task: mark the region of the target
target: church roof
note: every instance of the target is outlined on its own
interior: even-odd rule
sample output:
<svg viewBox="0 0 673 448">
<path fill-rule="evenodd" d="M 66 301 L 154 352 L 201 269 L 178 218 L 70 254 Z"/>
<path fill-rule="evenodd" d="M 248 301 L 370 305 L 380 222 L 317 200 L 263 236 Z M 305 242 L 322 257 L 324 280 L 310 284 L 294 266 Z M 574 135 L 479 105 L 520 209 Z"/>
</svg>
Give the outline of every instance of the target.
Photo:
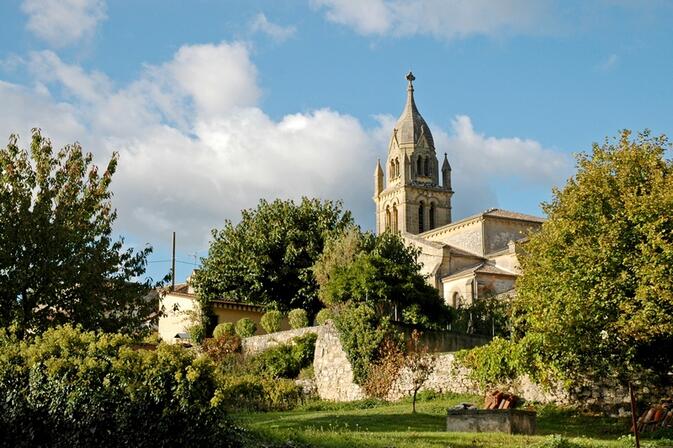
<svg viewBox="0 0 673 448">
<path fill-rule="evenodd" d="M 490 263 L 486 262 L 483 262 L 478 264 L 453 273 L 447 276 L 442 278 L 442 281 L 446 281 L 451 280 L 462 277 L 466 275 L 473 274 L 490 274 L 510 276 L 514 277 L 519 275 L 515 273 L 507 270 L 505 270 L 500 268 Z"/>
<path fill-rule="evenodd" d="M 403 111 L 397 122 L 393 131 L 393 138 L 397 140 L 398 144 L 402 145 L 407 144 L 417 144 L 424 135 L 429 146 L 434 150 L 434 141 L 430 129 L 418 110 L 415 103 L 413 92 L 414 92 L 413 81 L 415 77 L 410 71 L 406 78 L 408 80 L 407 95 L 407 100 Z"/>
</svg>

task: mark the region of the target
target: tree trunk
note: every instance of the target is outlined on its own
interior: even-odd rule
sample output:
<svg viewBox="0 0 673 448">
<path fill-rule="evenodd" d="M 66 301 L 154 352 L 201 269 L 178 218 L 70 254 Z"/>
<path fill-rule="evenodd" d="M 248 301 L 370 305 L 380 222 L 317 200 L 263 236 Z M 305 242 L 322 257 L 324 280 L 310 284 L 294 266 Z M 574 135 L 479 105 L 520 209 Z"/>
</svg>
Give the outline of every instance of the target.
<svg viewBox="0 0 673 448">
<path fill-rule="evenodd" d="M 418 389 L 414 389 L 412 403 L 412 414 L 415 414 L 416 412 L 416 403 L 417 393 Z"/>
</svg>

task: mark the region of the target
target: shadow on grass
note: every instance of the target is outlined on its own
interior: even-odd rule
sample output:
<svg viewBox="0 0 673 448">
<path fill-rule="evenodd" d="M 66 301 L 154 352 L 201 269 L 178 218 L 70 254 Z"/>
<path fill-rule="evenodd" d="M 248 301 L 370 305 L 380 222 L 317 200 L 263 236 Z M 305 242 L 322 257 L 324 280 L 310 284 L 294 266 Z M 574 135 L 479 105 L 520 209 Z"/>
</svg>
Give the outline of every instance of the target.
<svg viewBox="0 0 673 448">
<path fill-rule="evenodd" d="M 553 408 L 543 408 L 539 410 L 537 418 L 537 433 L 540 435 L 561 434 L 567 437 L 580 437 L 582 436 L 605 440 L 614 439 L 622 435 L 629 433 L 629 427 L 630 423 L 628 418 L 616 418 L 610 417 L 589 415 L 573 410 Z"/>
<path fill-rule="evenodd" d="M 401 432 L 409 431 L 420 432 L 436 432 L 445 430 L 446 419 L 441 416 L 421 413 L 413 414 L 401 414 L 367 414 L 361 415 L 339 414 L 325 414 L 299 419 L 280 419 L 274 422 L 268 422 L 266 427 L 290 429 L 294 428 L 301 429 L 310 429 L 326 431 Z"/>
</svg>

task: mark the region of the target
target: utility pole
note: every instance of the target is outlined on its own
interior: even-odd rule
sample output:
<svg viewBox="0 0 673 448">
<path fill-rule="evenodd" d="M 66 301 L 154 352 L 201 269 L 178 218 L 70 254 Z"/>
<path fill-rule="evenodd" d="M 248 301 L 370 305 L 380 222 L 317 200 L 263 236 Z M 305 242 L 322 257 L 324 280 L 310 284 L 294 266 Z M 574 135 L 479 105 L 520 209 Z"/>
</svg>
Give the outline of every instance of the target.
<svg viewBox="0 0 673 448">
<path fill-rule="evenodd" d="M 176 270 L 175 266 L 176 262 L 175 258 L 176 238 L 176 234 L 175 230 L 172 234 L 172 263 L 171 274 L 172 282 L 171 291 L 175 291 L 176 275 Z"/>
</svg>

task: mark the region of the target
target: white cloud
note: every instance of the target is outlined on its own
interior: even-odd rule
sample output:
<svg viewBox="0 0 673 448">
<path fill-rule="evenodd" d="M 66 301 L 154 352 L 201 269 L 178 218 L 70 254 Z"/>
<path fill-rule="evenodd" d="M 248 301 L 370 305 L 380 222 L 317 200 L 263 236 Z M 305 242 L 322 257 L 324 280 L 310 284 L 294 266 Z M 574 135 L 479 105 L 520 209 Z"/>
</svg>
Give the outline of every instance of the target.
<svg viewBox="0 0 673 448">
<path fill-rule="evenodd" d="M 596 67 L 601 71 L 608 72 L 615 68 L 619 63 L 619 56 L 616 54 L 611 54 L 599 63 Z"/>
<path fill-rule="evenodd" d="M 503 33 L 534 33 L 549 32 L 550 22 L 553 16 L 551 0 L 373 0 L 364 2 L 359 0 L 311 0 L 311 5 L 316 8 L 325 10 L 325 16 L 329 21 L 351 27 L 362 34 L 405 36 L 412 35 L 429 35 L 442 39 L 452 39 L 475 35 L 495 35 Z"/>
<path fill-rule="evenodd" d="M 95 152 L 97 162 L 103 165 L 114 149 L 120 153 L 120 166 L 113 182 L 114 202 L 119 211 L 118 230 L 142 242 L 147 241 L 155 245 L 167 240 L 172 230 L 177 231 L 182 245 L 205 248 L 210 228 L 221 227 L 224 218 L 237 220 L 241 209 L 255 206 L 260 198 L 298 198 L 304 195 L 343 200 L 365 227 L 373 225 L 372 176 L 377 155 L 384 159 L 394 120 L 390 115 L 377 116 L 379 126 L 366 130 L 356 118 L 327 108 L 287 115 L 275 121 L 256 105 L 260 89 L 256 82 L 256 70 L 245 45 L 227 42 L 215 45 L 185 45 L 170 60 L 162 64 L 144 67 L 138 79 L 119 87 L 102 73 L 85 71 L 79 66 L 67 64 L 52 52 L 33 53 L 25 60 L 35 86 L 26 87 L 0 82 L 0 101 L 7 106 L 0 111 L 0 137 L 18 131 L 25 135 L 32 126 L 40 126 L 58 147 L 79 139 L 87 150 Z M 491 179 L 521 178 L 523 182 L 546 190 L 568 168 L 567 159 L 531 140 L 489 137 L 475 131 L 469 117 L 458 116 L 448 130 L 432 126 L 439 157 L 446 151 L 454 168 L 455 217 L 497 205 L 497 189 Z M 56 100 L 51 92 L 64 94 L 65 101 Z"/>
<path fill-rule="evenodd" d="M 94 33 L 97 24 L 106 18 L 106 7 L 105 0 L 23 0 L 22 9 L 28 16 L 27 28 L 39 37 L 55 47 L 60 47 L 69 45 Z"/>
<path fill-rule="evenodd" d="M 296 33 L 296 28 L 293 26 L 283 26 L 270 22 L 263 13 L 258 13 L 250 24 L 250 29 L 253 33 L 258 32 L 264 33 L 276 41 L 281 42 L 285 41 Z"/>
</svg>

